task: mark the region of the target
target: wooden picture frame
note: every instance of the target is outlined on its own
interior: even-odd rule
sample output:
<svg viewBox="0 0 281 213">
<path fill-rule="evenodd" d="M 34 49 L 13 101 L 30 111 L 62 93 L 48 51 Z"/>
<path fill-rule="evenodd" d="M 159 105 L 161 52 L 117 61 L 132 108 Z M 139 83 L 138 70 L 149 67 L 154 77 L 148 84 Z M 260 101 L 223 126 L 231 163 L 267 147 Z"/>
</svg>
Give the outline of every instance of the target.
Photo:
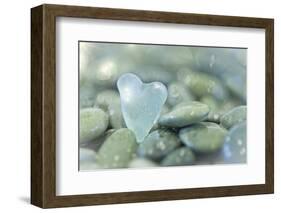
<svg viewBox="0 0 281 213">
<path fill-rule="evenodd" d="M 155 201 L 228 196 L 247 195 L 273 193 L 274 189 L 274 72 L 274 19 L 208 15 L 134 10 L 101 8 L 45 4 L 31 9 L 31 203 L 42 208 L 93 205 Z M 149 22 L 168 23 L 220 26 L 256 28 L 265 29 L 266 39 L 266 121 L 266 140 L 265 154 L 266 152 L 265 184 L 252 185 L 230 186 L 184 189 L 175 189 L 167 190 L 112 193 L 60 196 L 56 196 L 56 38 L 56 17 L 87 18 Z"/>
</svg>

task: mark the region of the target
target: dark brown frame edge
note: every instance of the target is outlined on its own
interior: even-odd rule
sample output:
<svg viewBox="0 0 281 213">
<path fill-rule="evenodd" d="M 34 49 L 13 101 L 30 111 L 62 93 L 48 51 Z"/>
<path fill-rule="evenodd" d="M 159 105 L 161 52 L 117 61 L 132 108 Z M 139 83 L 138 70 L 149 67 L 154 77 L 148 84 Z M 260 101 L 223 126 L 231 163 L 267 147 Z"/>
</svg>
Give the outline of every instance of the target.
<svg viewBox="0 0 281 213">
<path fill-rule="evenodd" d="M 122 203 L 141 202 L 198 198 L 260 194 L 274 193 L 274 19 L 242 17 L 193 14 L 117 9 L 85 7 L 57 5 L 42 5 L 31 9 L 31 203 L 39 207 L 45 208 L 90 205 Z M 152 191 L 114 193 L 82 195 L 56 196 L 56 150 L 55 146 L 56 142 L 56 73 L 56 17 L 66 17 L 87 18 L 150 22 L 205 25 L 257 28 L 265 29 L 266 35 L 266 129 L 266 169 L 266 184 L 251 185 L 186 189 L 177 189 Z"/>
</svg>

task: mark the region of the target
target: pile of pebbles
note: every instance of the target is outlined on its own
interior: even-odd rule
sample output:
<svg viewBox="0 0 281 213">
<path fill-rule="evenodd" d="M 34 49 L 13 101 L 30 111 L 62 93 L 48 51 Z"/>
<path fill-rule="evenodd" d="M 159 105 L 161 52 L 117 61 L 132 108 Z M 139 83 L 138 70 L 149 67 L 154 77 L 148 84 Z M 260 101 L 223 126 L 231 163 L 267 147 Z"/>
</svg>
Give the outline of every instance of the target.
<svg viewBox="0 0 281 213">
<path fill-rule="evenodd" d="M 125 44 L 102 43 L 80 42 L 80 138 L 79 142 L 80 152 L 80 170 L 87 170 L 115 168 L 137 168 L 169 166 L 202 165 L 240 163 L 246 163 L 247 154 L 246 131 L 246 49 L 195 47 Z M 162 109 L 160 117 L 149 133 L 141 143 L 137 143 L 134 133 L 127 128 L 122 115 L 120 99 L 116 84 L 119 77 L 123 74 L 128 72 L 136 74 L 144 83 L 157 81 L 162 82 L 168 88 L 168 97 Z"/>
</svg>

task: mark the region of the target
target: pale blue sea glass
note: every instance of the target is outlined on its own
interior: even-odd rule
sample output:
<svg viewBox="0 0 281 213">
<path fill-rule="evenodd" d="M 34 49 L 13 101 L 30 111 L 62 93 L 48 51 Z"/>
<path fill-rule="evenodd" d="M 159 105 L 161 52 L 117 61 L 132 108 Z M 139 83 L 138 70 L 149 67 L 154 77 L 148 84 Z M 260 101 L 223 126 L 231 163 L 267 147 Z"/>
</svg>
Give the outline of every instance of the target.
<svg viewBox="0 0 281 213">
<path fill-rule="evenodd" d="M 138 143 L 142 142 L 159 118 L 161 111 L 162 107 L 167 99 L 167 89 L 165 85 L 159 82 L 144 83 L 135 75 L 131 73 L 127 73 L 119 77 L 117 84 L 118 89 L 120 94 L 121 102 L 121 107 L 123 116 L 126 124 L 128 128 L 134 132 Z"/>
</svg>

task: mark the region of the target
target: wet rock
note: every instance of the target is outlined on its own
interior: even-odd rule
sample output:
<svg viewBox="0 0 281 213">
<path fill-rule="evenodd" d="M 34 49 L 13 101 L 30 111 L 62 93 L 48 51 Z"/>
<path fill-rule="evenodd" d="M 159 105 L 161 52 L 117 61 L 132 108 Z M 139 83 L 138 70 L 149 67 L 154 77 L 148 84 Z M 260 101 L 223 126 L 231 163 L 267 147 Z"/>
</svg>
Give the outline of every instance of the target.
<svg viewBox="0 0 281 213">
<path fill-rule="evenodd" d="M 108 126 L 109 120 L 108 116 L 103 110 L 96 108 L 87 108 L 80 110 L 80 143 L 84 143 L 95 139 L 99 137 L 104 133 Z"/>
<path fill-rule="evenodd" d="M 186 147 L 182 147 L 175 150 L 169 154 L 162 160 L 161 165 L 164 166 L 179 166 L 190 165 L 194 164 L 195 160 L 195 156 L 190 148 Z"/>
<path fill-rule="evenodd" d="M 168 89 L 168 97 L 167 102 L 170 106 L 174 106 L 184 101 L 193 101 L 194 99 L 193 95 L 191 93 L 186 87 L 185 85 L 179 82 L 172 82 L 174 83 L 169 84 Z"/>
<path fill-rule="evenodd" d="M 180 138 L 183 143 L 196 152 L 201 153 L 212 153 L 218 151 L 223 145 L 225 136 L 228 132 L 217 124 L 209 122 L 201 122 L 196 124 L 195 124 L 180 130 L 179 135 Z"/>
<path fill-rule="evenodd" d="M 142 158 L 136 158 L 132 160 L 129 165 L 130 168 L 142 168 L 155 167 L 159 166 L 156 163 L 148 159 Z"/>
<path fill-rule="evenodd" d="M 183 127 L 204 120 L 208 115 L 209 111 L 209 107 L 206 105 L 202 103 L 192 101 L 194 102 L 189 102 L 181 104 L 176 106 L 173 110 L 166 114 L 161 116 L 158 122 L 160 125 L 170 127 Z"/>
<path fill-rule="evenodd" d="M 85 148 L 80 148 L 79 161 L 79 169 L 80 171 L 93 170 L 98 168 L 98 165 L 96 163 L 96 152 L 93 151 L 93 150 Z"/>
<path fill-rule="evenodd" d="M 126 126 L 125 121 L 124 121 L 121 109 L 121 104 L 120 97 L 117 91 L 113 90 L 104 90 L 98 94 L 95 102 L 95 106 L 101 108 L 106 111 L 109 115 L 109 121 L 110 127 L 112 127 L 114 129 L 125 128 Z"/>
<path fill-rule="evenodd" d="M 123 128 L 116 131 L 106 139 L 106 140 L 102 145 L 98 152 L 98 158 L 97 160 L 99 164 L 102 168 L 121 168 L 128 167 L 128 165 L 131 160 L 135 154 L 137 147 L 137 143 L 135 137 L 135 136 L 132 131 L 126 128 Z"/>
<path fill-rule="evenodd" d="M 237 124 L 238 123 L 242 122 L 246 120 L 247 112 L 247 107 L 245 106 L 239 106 L 234 108 L 222 116 L 220 120 L 221 125 L 228 129 Z"/>
<path fill-rule="evenodd" d="M 180 141 L 176 134 L 173 131 L 165 129 L 158 129 L 149 134 L 139 146 L 137 152 L 140 157 L 145 157 L 154 160 L 159 160 L 163 158 L 166 155 L 175 149 L 179 146 L 180 146 Z"/>
<path fill-rule="evenodd" d="M 205 73 L 197 71 L 187 70 L 186 69 L 179 71 L 178 75 L 182 82 L 189 88 L 192 93 L 193 94 L 199 98 L 208 95 L 214 96 L 215 98 L 219 100 L 223 100 L 227 98 L 229 96 L 228 91 L 218 78 L 212 75 Z"/>
<path fill-rule="evenodd" d="M 237 124 L 230 129 L 225 139 L 224 145 L 220 153 L 222 157 L 224 163 L 246 163 L 247 157 L 247 129 L 246 122 L 242 122 L 242 123 Z"/>
</svg>

